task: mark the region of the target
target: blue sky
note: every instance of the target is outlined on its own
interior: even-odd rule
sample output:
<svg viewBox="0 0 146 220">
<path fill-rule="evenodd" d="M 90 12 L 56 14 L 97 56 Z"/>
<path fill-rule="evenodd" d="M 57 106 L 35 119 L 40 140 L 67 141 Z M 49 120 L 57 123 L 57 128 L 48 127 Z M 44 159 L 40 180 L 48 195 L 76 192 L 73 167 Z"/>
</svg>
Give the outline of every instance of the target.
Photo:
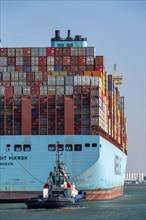
<svg viewBox="0 0 146 220">
<path fill-rule="evenodd" d="M 117 62 L 117 72 L 124 74 L 124 84 L 120 87 L 121 95 L 125 96 L 125 103 L 128 126 L 128 143 L 129 147 L 128 156 L 127 172 L 142 172 L 146 173 L 144 168 L 146 164 L 145 159 L 145 76 L 145 66 L 146 34 L 145 30 L 146 22 L 146 2 L 141 0 L 133 1 L 70 1 L 27 1 L 1 0 L 1 27 L 0 32 L 2 43 L 2 47 L 13 47 L 50 46 L 50 40 L 54 35 L 55 30 L 57 29 L 61 30 L 61 36 L 66 37 L 68 28 L 69 30 L 70 28 L 72 36 L 79 34 L 88 39 L 88 46 L 95 46 L 97 55 L 104 55 L 106 69 L 108 73 L 113 73 L 113 64 Z"/>
</svg>

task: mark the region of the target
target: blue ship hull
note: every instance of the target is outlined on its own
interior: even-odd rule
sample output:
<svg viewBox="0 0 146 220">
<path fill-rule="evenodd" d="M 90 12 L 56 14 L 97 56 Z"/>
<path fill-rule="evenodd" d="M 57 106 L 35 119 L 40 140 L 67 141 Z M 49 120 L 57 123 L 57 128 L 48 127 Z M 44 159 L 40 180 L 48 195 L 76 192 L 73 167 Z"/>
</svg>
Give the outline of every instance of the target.
<svg viewBox="0 0 146 220">
<path fill-rule="evenodd" d="M 18 199 L 29 198 L 34 194 L 40 194 L 49 174 L 53 170 L 56 157 L 56 151 L 48 146 L 53 146 L 58 143 L 64 147 L 63 148 L 61 159 L 66 165 L 70 173 L 70 175 L 78 190 L 86 190 L 87 194 L 87 199 L 91 200 L 98 199 L 105 199 L 114 198 L 123 194 L 123 189 L 126 166 L 127 155 L 111 143 L 100 136 L 96 135 L 43 135 L 32 136 L 30 135 L 15 135 L 11 136 L 0 136 L 0 200 L 7 199 Z M 72 146 L 73 147 L 70 151 L 66 146 Z M 81 147 L 75 150 L 74 145 Z"/>
</svg>

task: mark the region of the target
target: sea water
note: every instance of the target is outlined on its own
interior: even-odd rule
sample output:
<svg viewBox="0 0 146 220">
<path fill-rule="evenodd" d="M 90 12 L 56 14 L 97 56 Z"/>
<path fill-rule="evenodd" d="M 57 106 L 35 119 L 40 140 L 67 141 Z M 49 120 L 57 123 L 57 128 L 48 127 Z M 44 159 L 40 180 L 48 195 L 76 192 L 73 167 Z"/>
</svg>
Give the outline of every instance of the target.
<svg viewBox="0 0 146 220">
<path fill-rule="evenodd" d="M 113 200 L 103 201 L 86 201 L 82 203 L 82 207 L 77 209 L 71 210 L 48 209 L 41 209 L 37 210 L 33 209 L 27 209 L 25 203 L 12 203 L 0 204 L 0 220 L 142 220 L 146 219 L 146 185 L 138 186 L 140 185 L 134 185 L 132 186 L 125 186 L 124 196 L 118 198 Z"/>
</svg>

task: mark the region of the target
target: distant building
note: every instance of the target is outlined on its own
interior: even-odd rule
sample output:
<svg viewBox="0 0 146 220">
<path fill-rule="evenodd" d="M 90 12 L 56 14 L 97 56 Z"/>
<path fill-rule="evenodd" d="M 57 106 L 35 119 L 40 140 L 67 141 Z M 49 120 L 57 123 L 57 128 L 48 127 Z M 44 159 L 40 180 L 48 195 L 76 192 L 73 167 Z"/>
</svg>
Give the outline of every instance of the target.
<svg viewBox="0 0 146 220">
<path fill-rule="evenodd" d="M 144 180 L 144 173 L 126 173 L 125 176 L 125 181 L 134 181 L 143 182 Z"/>
</svg>

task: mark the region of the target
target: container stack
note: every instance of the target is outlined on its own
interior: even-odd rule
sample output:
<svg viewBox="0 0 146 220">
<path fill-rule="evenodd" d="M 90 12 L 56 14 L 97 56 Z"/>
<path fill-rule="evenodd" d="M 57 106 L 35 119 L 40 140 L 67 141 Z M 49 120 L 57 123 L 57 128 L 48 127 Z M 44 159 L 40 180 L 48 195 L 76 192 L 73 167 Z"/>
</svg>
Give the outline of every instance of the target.
<svg viewBox="0 0 146 220">
<path fill-rule="evenodd" d="M 113 76 L 106 73 L 103 56 L 95 56 L 95 51 L 94 47 L 45 47 L 41 48 L 0 48 L 0 135 L 19 135 L 23 134 L 36 135 L 61 135 L 65 134 L 86 135 L 101 135 L 114 141 L 123 151 L 127 152 L 127 136 L 126 121 L 124 109 L 124 97 L 121 97 L 119 91 L 114 82 Z M 71 127 L 68 126 L 69 117 L 71 120 Z M 27 108 L 29 112 L 25 113 Z"/>
</svg>

